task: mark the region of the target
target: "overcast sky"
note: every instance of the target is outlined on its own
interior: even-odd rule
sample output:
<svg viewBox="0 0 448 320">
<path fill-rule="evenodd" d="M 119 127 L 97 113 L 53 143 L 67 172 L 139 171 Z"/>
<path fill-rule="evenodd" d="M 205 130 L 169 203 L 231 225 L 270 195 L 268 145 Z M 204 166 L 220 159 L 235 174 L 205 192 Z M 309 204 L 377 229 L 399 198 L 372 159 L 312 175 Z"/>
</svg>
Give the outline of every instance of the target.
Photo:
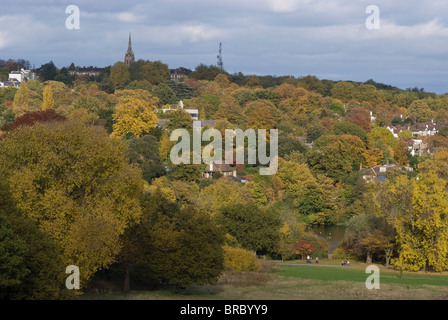
<svg viewBox="0 0 448 320">
<path fill-rule="evenodd" d="M 431 92 L 448 93 L 448 0 L 405 1 L 345 0 L 127 0 L 120 1 L 100 0 L 0 0 L 0 59 L 21 58 L 28 60 L 37 67 L 52 60 L 58 67 L 69 66 L 71 61 L 80 66 L 107 66 L 124 60 L 130 31 L 135 59 L 160 60 L 171 68 L 184 67 L 193 69 L 200 63 L 216 65 L 219 43 L 222 42 L 224 67 L 229 73 L 240 72 L 245 74 L 306 76 L 314 75 L 321 79 L 365 81 L 369 79 L 403 88 L 418 87 Z M 77 5 L 80 10 L 80 30 L 66 29 L 66 19 L 70 16 L 65 12 L 68 5 Z M 380 11 L 380 29 L 366 29 L 366 19 L 371 15 L 365 12 L 368 5 L 376 5 Z"/>
</svg>

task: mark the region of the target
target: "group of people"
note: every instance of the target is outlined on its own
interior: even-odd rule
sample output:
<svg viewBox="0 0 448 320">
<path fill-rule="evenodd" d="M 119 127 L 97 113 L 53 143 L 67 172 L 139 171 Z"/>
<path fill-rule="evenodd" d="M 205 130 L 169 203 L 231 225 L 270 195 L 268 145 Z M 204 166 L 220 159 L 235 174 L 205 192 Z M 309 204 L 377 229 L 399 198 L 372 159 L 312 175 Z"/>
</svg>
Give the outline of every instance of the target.
<svg viewBox="0 0 448 320">
<path fill-rule="evenodd" d="M 351 265 L 350 264 L 350 262 L 345 260 L 346 261 L 342 261 L 342 266 L 346 265 L 347 266 Z"/>
<path fill-rule="evenodd" d="M 307 263 L 312 263 L 312 259 L 308 254 L 307 257 Z M 316 263 L 319 263 L 319 257 L 316 257 L 315 260 Z"/>
</svg>

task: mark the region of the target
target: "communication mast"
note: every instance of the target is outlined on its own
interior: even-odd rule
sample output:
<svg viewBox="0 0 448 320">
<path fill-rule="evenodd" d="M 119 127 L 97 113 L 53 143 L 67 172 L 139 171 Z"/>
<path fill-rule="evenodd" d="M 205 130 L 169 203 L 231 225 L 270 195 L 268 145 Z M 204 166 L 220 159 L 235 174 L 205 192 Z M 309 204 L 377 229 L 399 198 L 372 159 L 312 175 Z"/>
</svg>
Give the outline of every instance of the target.
<svg viewBox="0 0 448 320">
<path fill-rule="evenodd" d="M 222 45 L 220 42 L 219 47 L 219 52 L 218 57 L 217 55 L 218 61 L 217 66 L 222 70 L 223 70 L 223 66 L 222 53 Z"/>
</svg>

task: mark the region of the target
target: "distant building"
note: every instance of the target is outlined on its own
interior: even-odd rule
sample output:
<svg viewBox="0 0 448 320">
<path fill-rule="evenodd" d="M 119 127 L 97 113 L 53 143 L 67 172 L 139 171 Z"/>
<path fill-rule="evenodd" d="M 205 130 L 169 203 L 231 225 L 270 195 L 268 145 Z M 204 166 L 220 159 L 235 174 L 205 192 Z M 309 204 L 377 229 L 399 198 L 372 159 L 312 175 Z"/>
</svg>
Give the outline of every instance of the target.
<svg viewBox="0 0 448 320">
<path fill-rule="evenodd" d="M 73 75 L 78 76 L 80 75 L 97 76 L 105 69 L 91 66 L 87 67 L 83 66 L 85 67 L 76 67 L 73 69 L 69 69 L 68 71 L 69 75 Z"/>
<path fill-rule="evenodd" d="M 162 112 L 165 113 L 168 111 L 171 111 L 176 110 L 180 108 L 184 110 L 186 112 L 190 114 L 193 120 L 198 120 L 199 118 L 199 110 L 197 109 L 184 109 L 183 103 L 184 102 L 180 101 L 177 107 L 173 109 L 171 108 L 162 109 Z"/>
<path fill-rule="evenodd" d="M 408 166 L 406 167 L 399 166 L 395 165 L 384 165 L 380 166 L 376 166 L 372 168 L 362 169 L 362 167 L 360 167 L 360 171 L 363 175 L 363 179 L 368 183 L 373 182 L 381 182 L 386 180 L 386 176 L 389 171 L 396 169 L 405 170 L 409 172 L 413 172 L 413 168 Z"/>
<path fill-rule="evenodd" d="M 178 81 L 182 80 L 185 76 L 189 76 L 192 72 L 191 70 L 186 68 L 180 67 L 181 68 L 174 69 L 170 69 L 170 79 L 174 81 Z"/>
<path fill-rule="evenodd" d="M 9 75 L 9 80 L 16 79 L 17 81 L 21 83 L 22 82 L 25 80 L 25 73 L 22 71 L 12 71 Z"/>
<path fill-rule="evenodd" d="M 444 126 L 448 126 L 448 122 L 434 123 L 436 122 L 424 122 L 420 123 L 416 123 L 412 125 L 411 124 L 400 126 L 401 125 L 393 126 L 388 126 L 387 129 L 393 133 L 394 137 L 398 138 L 399 133 L 406 130 L 411 131 L 414 136 L 420 136 L 424 137 L 431 136 L 437 134 L 439 129 Z"/>
<path fill-rule="evenodd" d="M 3 86 L 8 86 L 22 83 L 23 82 L 29 80 L 34 80 L 36 78 L 34 71 L 22 69 L 18 71 L 13 71 L 9 73 L 8 79 L 4 84 Z"/>
<path fill-rule="evenodd" d="M 203 176 L 205 178 L 211 178 L 218 173 L 225 177 L 229 178 L 234 181 L 242 183 L 246 183 L 250 181 L 252 181 L 251 180 L 245 177 L 237 175 L 236 170 L 236 169 L 231 167 L 230 165 L 225 163 L 221 164 L 218 164 L 214 162 L 212 162 L 204 169 Z"/>
<path fill-rule="evenodd" d="M 128 66 L 136 61 L 135 60 L 134 54 L 132 50 L 131 38 L 131 34 L 129 34 L 128 50 L 127 51 L 125 55 L 124 63 Z"/>
</svg>

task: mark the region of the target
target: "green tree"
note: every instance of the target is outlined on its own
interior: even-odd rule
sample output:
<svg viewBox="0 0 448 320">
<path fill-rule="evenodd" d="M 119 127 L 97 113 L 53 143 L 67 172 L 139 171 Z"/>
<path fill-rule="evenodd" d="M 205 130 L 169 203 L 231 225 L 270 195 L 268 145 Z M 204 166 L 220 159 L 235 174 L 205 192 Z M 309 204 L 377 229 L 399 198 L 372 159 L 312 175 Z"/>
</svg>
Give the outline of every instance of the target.
<svg viewBox="0 0 448 320">
<path fill-rule="evenodd" d="M 62 263 L 61 250 L 49 236 L 40 230 L 32 220 L 22 216 L 17 209 L 6 184 L 3 180 L 0 184 L 0 238 L 2 238 L 0 242 L 0 270 L 0 297 L 4 299 L 58 299 L 71 296 L 65 286 L 65 267 Z"/>
<path fill-rule="evenodd" d="M 124 245 L 121 260 L 137 279 L 137 273 L 143 273 L 143 282 L 151 284 L 174 286 L 178 288 L 186 287 L 195 284 L 214 283 L 223 270 L 223 254 L 224 234 L 221 228 L 217 227 L 209 215 L 205 214 L 190 206 L 180 209 L 177 204 L 165 198 L 159 189 L 153 195 L 143 201 L 144 208 L 142 218 L 140 223 L 127 231 L 123 238 Z"/>
<path fill-rule="evenodd" d="M 134 138 L 129 141 L 129 149 L 128 149 L 130 161 L 131 163 L 135 163 L 139 165 L 142 171 L 143 179 L 150 183 L 154 179 L 162 176 L 166 174 L 165 166 L 163 165 L 162 160 L 159 154 L 159 145 L 156 137 L 152 135 L 146 134 L 139 138 Z"/>
<path fill-rule="evenodd" d="M 178 100 L 192 99 L 195 95 L 194 89 L 186 83 L 175 81 L 170 80 L 167 84 L 173 91 Z"/>
<path fill-rule="evenodd" d="M 353 135 L 359 137 L 362 141 L 367 142 L 366 138 L 367 134 L 365 130 L 364 130 L 356 124 L 345 121 L 341 121 L 341 122 L 336 123 L 333 127 L 329 132 L 329 134 L 338 135 Z"/>
<path fill-rule="evenodd" d="M 190 181 L 192 181 L 198 183 L 201 177 L 201 172 L 198 165 L 188 164 L 180 164 L 175 166 L 174 165 L 173 171 L 169 174 L 169 178 L 173 180 Z"/>
<path fill-rule="evenodd" d="M 0 283 L 0 298 L 9 298 L 11 292 L 14 288 L 19 287 L 25 277 L 30 271 L 24 266 L 26 249 L 26 243 L 14 233 L 9 222 L 4 216 L 0 215 Z"/>
<path fill-rule="evenodd" d="M 165 114 L 165 118 L 171 120 L 167 123 L 166 128 L 171 131 L 172 130 L 183 128 L 188 130 L 192 128 L 193 123 L 193 119 L 189 113 L 182 109 L 177 109 L 175 110 L 171 110 L 166 112 Z"/>
<path fill-rule="evenodd" d="M 178 102 L 178 98 L 175 93 L 171 87 L 164 83 L 162 83 L 157 86 L 153 91 L 153 95 L 159 98 L 161 102 L 163 105 L 170 104 L 174 104 Z"/>
<path fill-rule="evenodd" d="M 52 60 L 48 63 L 43 65 L 39 68 L 38 75 L 42 82 L 50 80 L 54 80 L 57 74 L 57 69 Z"/>
<path fill-rule="evenodd" d="M 204 64 L 199 64 L 195 69 L 190 75 L 190 77 L 199 80 L 204 80 L 213 81 L 218 74 L 222 74 L 223 72 L 221 69 L 213 65 L 207 66 Z"/>
<path fill-rule="evenodd" d="M 156 61 L 152 62 L 147 61 L 143 66 L 144 76 L 147 81 L 154 85 L 158 85 L 164 83 L 165 83 L 169 80 L 170 76 L 170 72 L 168 68 L 168 65 L 165 64 L 160 61 Z"/>
<path fill-rule="evenodd" d="M 116 89 L 123 89 L 130 81 L 130 75 L 128 67 L 124 62 L 117 62 L 111 67 L 110 72 L 110 78 L 112 81 Z"/>
<path fill-rule="evenodd" d="M 254 204 L 245 204 L 241 205 L 233 204 L 221 208 L 218 218 L 218 222 L 224 226 L 229 234 L 236 238 L 243 248 L 265 254 L 275 252 L 277 249 L 280 237 L 279 229 L 280 227 L 280 219 L 276 213 L 268 209 L 263 209 Z"/>
</svg>

